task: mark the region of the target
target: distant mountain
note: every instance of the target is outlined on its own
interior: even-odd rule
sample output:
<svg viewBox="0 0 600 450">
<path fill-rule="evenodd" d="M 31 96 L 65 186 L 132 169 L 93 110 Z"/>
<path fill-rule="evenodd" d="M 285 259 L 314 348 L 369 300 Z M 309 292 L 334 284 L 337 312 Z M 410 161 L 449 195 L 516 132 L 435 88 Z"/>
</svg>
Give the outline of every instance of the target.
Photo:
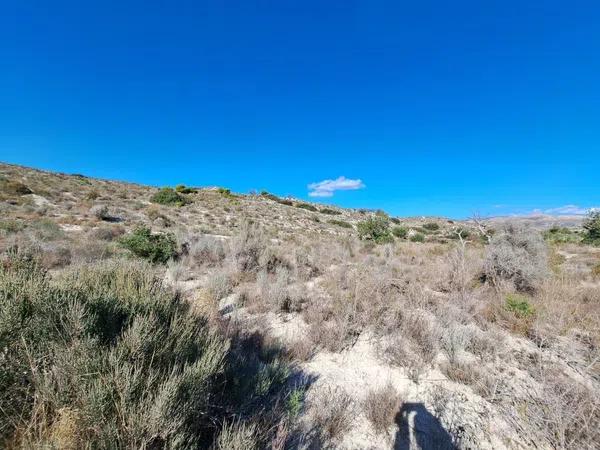
<svg viewBox="0 0 600 450">
<path fill-rule="evenodd" d="M 539 229 L 547 229 L 553 226 L 556 226 L 572 228 L 577 228 L 581 227 L 582 223 L 586 216 L 578 215 L 557 215 L 537 214 L 535 215 L 511 216 L 501 216 L 488 218 L 483 221 L 489 225 L 498 226 L 509 223 L 516 223 L 533 227 Z"/>
</svg>

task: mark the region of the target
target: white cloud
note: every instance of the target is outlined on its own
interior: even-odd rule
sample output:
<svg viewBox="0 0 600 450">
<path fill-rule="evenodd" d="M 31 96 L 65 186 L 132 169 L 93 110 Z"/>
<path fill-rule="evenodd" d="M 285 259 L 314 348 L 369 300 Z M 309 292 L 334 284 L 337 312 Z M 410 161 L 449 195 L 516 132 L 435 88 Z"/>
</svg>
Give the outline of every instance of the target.
<svg viewBox="0 0 600 450">
<path fill-rule="evenodd" d="M 334 180 L 325 180 L 308 185 L 309 193 L 308 195 L 312 197 L 332 197 L 335 191 L 342 190 L 358 190 L 366 187 L 361 179 L 348 179 L 343 176 L 341 176 Z"/>
<path fill-rule="evenodd" d="M 591 210 L 599 209 L 593 207 L 589 208 L 581 207 L 577 205 L 565 205 L 560 207 L 552 208 L 544 210 L 544 214 L 555 215 L 585 215 Z"/>
</svg>

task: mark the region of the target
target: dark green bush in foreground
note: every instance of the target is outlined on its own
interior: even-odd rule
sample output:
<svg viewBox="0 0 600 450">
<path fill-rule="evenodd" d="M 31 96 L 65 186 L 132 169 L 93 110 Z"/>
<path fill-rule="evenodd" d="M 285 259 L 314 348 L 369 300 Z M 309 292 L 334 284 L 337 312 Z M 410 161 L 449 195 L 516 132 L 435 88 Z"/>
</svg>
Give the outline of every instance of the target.
<svg viewBox="0 0 600 450">
<path fill-rule="evenodd" d="M 149 228 L 145 227 L 139 227 L 129 234 L 121 238 L 119 242 L 124 247 L 128 249 L 137 256 L 147 259 L 153 263 L 165 263 L 170 259 L 176 257 L 176 242 L 172 233 L 165 233 L 152 234 Z"/>
<path fill-rule="evenodd" d="M 0 448 L 79 448 L 102 449 L 131 448 L 162 449 L 209 449 L 217 439 L 222 448 L 231 448 L 243 430 L 251 428 L 257 431 L 245 437 L 245 448 L 266 447 L 279 420 L 286 417 L 283 387 L 290 370 L 279 359 L 267 356 L 254 341 L 251 346 L 238 338 L 227 339 L 172 292 L 162 287 L 147 263 L 114 261 L 75 268 L 52 280 L 34 260 L 13 251 L 0 265 Z"/>
</svg>

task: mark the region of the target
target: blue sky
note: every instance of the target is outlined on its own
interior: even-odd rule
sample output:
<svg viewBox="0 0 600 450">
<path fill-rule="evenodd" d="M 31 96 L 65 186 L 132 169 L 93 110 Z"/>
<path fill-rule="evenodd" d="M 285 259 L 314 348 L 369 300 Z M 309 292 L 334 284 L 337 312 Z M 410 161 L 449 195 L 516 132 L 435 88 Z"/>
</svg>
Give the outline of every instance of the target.
<svg viewBox="0 0 600 450">
<path fill-rule="evenodd" d="M 158 185 L 222 185 L 243 193 L 255 189 L 353 207 L 382 208 L 395 215 L 440 215 L 463 217 L 475 212 L 486 214 L 526 213 L 535 210 L 561 212 L 566 204 L 581 209 L 600 205 L 600 4 L 596 2 L 533 1 L 413 2 L 389 1 L 139 1 L 0 1 L 0 160 L 34 167 Z M 312 190 L 307 185 L 332 180 Z"/>
</svg>

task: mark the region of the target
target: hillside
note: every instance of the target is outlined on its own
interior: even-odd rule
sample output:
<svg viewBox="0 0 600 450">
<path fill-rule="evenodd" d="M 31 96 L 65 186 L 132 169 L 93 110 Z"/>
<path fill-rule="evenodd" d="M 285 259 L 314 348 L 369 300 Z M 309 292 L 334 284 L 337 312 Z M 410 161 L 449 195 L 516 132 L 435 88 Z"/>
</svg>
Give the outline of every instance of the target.
<svg viewBox="0 0 600 450">
<path fill-rule="evenodd" d="M 600 248 L 583 243 L 581 231 L 559 230 L 543 236 L 536 229 L 565 223 L 491 220 L 484 225 L 441 218 L 390 218 L 382 212 L 347 209 L 278 197 L 270 193 L 238 194 L 223 188 L 179 187 L 171 190 L 0 164 L 0 249 L 4 255 L 0 280 L 0 359 L 0 442 L 11 448 L 73 448 L 98 447 L 145 448 L 280 449 L 597 448 L 600 443 Z"/>
</svg>

